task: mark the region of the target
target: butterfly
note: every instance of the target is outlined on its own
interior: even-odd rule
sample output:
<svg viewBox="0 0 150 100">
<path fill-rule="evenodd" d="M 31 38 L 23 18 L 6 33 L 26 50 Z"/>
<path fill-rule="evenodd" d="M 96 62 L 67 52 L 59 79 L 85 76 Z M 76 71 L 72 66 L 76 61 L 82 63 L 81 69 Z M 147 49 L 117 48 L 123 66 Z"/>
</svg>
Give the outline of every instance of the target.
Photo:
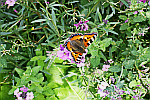
<svg viewBox="0 0 150 100">
<path fill-rule="evenodd" d="M 75 62 L 76 63 L 80 63 L 80 62 L 82 58 L 83 53 L 86 53 L 85 49 L 90 46 L 92 42 L 96 39 L 97 35 L 97 33 L 95 32 L 91 33 L 85 33 L 84 35 L 80 33 L 72 34 L 65 43 L 66 44 L 64 44 L 68 51 L 70 51 L 73 58 Z"/>
</svg>

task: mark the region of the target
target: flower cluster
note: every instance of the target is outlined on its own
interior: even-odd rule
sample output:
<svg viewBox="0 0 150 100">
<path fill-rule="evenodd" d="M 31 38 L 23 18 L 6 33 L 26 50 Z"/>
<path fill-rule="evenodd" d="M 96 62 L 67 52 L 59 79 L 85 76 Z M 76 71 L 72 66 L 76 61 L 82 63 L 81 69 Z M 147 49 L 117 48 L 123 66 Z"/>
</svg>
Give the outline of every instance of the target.
<svg viewBox="0 0 150 100">
<path fill-rule="evenodd" d="M 14 6 L 14 5 L 17 0 L 7 0 L 6 3 L 7 5 L 8 3 L 8 8 L 10 6 Z"/>
<path fill-rule="evenodd" d="M 111 90 L 111 93 L 108 89 L 107 91 L 106 88 L 108 85 L 109 87 L 108 83 L 104 82 L 101 82 L 101 84 L 98 88 L 98 94 L 100 94 L 100 98 L 101 97 L 105 98 L 106 96 L 111 98 L 111 100 L 123 100 L 122 95 L 127 94 L 131 95 L 130 94 L 130 92 L 129 91 L 125 91 L 121 89 L 120 89 L 115 85 L 113 85 L 109 86 L 115 88 L 114 89 L 113 93 Z M 133 96 L 133 98 L 134 98 L 134 97 Z"/>
<path fill-rule="evenodd" d="M 17 97 L 17 99 L 15 100 L 31 100 L 35 97 L 34 96 L 33 92 L 28 93 L 30 92 L 26 92 L 28 91 L 28 87 L 27 89 L 24 85 L 24 87 L 21 87 L 19 92 L 19 88 L 17 88 L 14 92 L 15 97 Z M 20 93 L 20 91 L 21 91 L 21 92 Z"/>
<path fill-rule="evenodd" d="M 104 65 L 103 66 L 102 70 L 104 71 L 108 71 L 108 68 L 110 68 L 110 65 L 108 65 L 114 62 L 111 58 L 110 60 L 106 61 L 108 62 L 103 62 L 106 64 Z"/>
<path fill-rule="evenodd" d="M 98 93 L 96 94 L 100 94 L 100 97 L 104 97 L 108 94 L 104 92 L 104 88 L 105 90 L 108 85 L 109 87 L 108 83 L 104 82 L 101 82 L 101 85 L 98 86 Z"/>
<path fill-rule="evenodd" d="M 74 24 L 75 27 L 76 25 L 77 32 L 80 28 L 82 32 L 83 29 L 84 31 L 88 30 L 88 25 L 86 23 L 90 21 L 88 20 L 84 21 L 80 20 L 78 24 Z"/>
</svg>

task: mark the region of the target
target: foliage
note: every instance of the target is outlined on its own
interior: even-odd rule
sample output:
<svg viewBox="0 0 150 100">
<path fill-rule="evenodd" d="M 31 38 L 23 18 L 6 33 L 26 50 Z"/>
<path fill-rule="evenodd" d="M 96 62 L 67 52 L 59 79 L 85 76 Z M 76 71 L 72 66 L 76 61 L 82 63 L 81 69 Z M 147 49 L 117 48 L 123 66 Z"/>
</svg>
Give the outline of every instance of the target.
<svg viewBox="0 0 150 100">
<path fill-rule="evenodd" d="M 43 1 L 38 0 L 28 1 L 22 1 L 16 0 L 14 5 L 10 5 L 4 0 L 0 4 L 0 44 L 0 74 L 1 88 L 0 95 L 4 95 L 0 99 L 3 100 L 5 99 L 14 100 L 13 94 L 16 89 L 25 86 L 34 93 L 34 100 L 70 100 L 74 97 L 74 100 L 95 99 L 98 100 L 105 99 L 109 100 L 118 99 L 125 99 L 129 100 L 140 99 L 149 99 L 150 93 L 150 75 L 149 71 L 150 61 L 150 56 L 149 39 L 150 33 L 149 29 L 150 21 L 150 1 L 146 0 L 130 0 L 132 1 L 124 0 L 91 0 L 93 1 L 85 0 L 76 1 L 70 0 L 68 1 L 64 0 L 60 1 L 60 0 Z M 88 52 L 85 58 L 84 64 L 80 65 L 82 67 L 77 67 L 78 65 L 68 60 L 60 59 L 58 55 L 57 55 L 61 48 L 60 47 L 72 33 L 90 33 L 92 32 L 97 32 L 98 36 L 94 42 L 88 47 Z M 81 20 L 87 20 L 85 24 L 87 29 L 79 28 L 79 23 L 82 24 Z M 108 84 L 105 87 L 104 82 Z"/>
</svg>

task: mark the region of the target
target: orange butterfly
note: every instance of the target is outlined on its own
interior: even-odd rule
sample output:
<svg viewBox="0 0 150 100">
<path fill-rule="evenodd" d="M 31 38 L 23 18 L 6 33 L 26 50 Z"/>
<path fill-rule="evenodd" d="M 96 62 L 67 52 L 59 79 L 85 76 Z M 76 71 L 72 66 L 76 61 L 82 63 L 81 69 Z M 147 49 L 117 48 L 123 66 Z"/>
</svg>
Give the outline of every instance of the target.
<svg viewBox="0 0 150 100">
<path fill-rule="evenodd" d="M 74 34 L 73 33 L 65 43 L 65 47 L 66 47 L 68 51 L 70 51 L 73 58 L 76 63 L 80 63 L 80 62 L 82 58 L 83 53 L 86 53 L 85 49 L 96 39 L 97 35 L 97 33 L 95 32 L 91 33 L 88 33 L 84 34 L 84 35 L 80 33 Z"/>
</svg>

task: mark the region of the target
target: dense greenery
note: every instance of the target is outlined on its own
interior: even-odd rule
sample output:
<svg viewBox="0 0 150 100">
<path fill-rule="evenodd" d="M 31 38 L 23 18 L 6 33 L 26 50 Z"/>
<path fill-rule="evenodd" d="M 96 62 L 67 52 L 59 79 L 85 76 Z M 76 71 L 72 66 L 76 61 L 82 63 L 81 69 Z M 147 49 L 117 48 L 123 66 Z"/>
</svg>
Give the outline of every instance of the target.
<svg viewBox="0 0 150 100">
<path fill-rule="evenodd" d="M 68 0 L 46 1 L 38 0 L 26 0 L 22 1 L 20 0 L 14 1 L 15 5 L 9 5 L 9 0 L 4 0 L 0 2 L 0 55 L 0 100 L 13 100 L 17 99 L 14 95 L 15 90 L 24 86 L 28 88 L 30 92 L 33 92 L 34 96 L 33 100 L 87 100 L 85 99 L 94 100 L 110 100 L 121 99 L 125 100 L 149 99 L 150 93 L 150 73 L 149 69 L 150 65 L 150 38 L 149 40 L 150 34 L 150 0 L 130 0 L 132 1 L 124 0 L 82 0 L 78 1 Z M 58 53 L 61 49 L 60 44 L 61 46 L 72 33 L 91 33 L 97 31 L 98 35 L 96 39 L 88 48 L 88 52 L 85 58 L 84 64 L 77 68 L 77 64 L 73 63 L 69 60 L 60 59 Z M 82 31 L 80 26 L 78 28 L 73 24 L 77 24 L 80 20 L 87 21 L 88 29 Z"/>
</svg>

